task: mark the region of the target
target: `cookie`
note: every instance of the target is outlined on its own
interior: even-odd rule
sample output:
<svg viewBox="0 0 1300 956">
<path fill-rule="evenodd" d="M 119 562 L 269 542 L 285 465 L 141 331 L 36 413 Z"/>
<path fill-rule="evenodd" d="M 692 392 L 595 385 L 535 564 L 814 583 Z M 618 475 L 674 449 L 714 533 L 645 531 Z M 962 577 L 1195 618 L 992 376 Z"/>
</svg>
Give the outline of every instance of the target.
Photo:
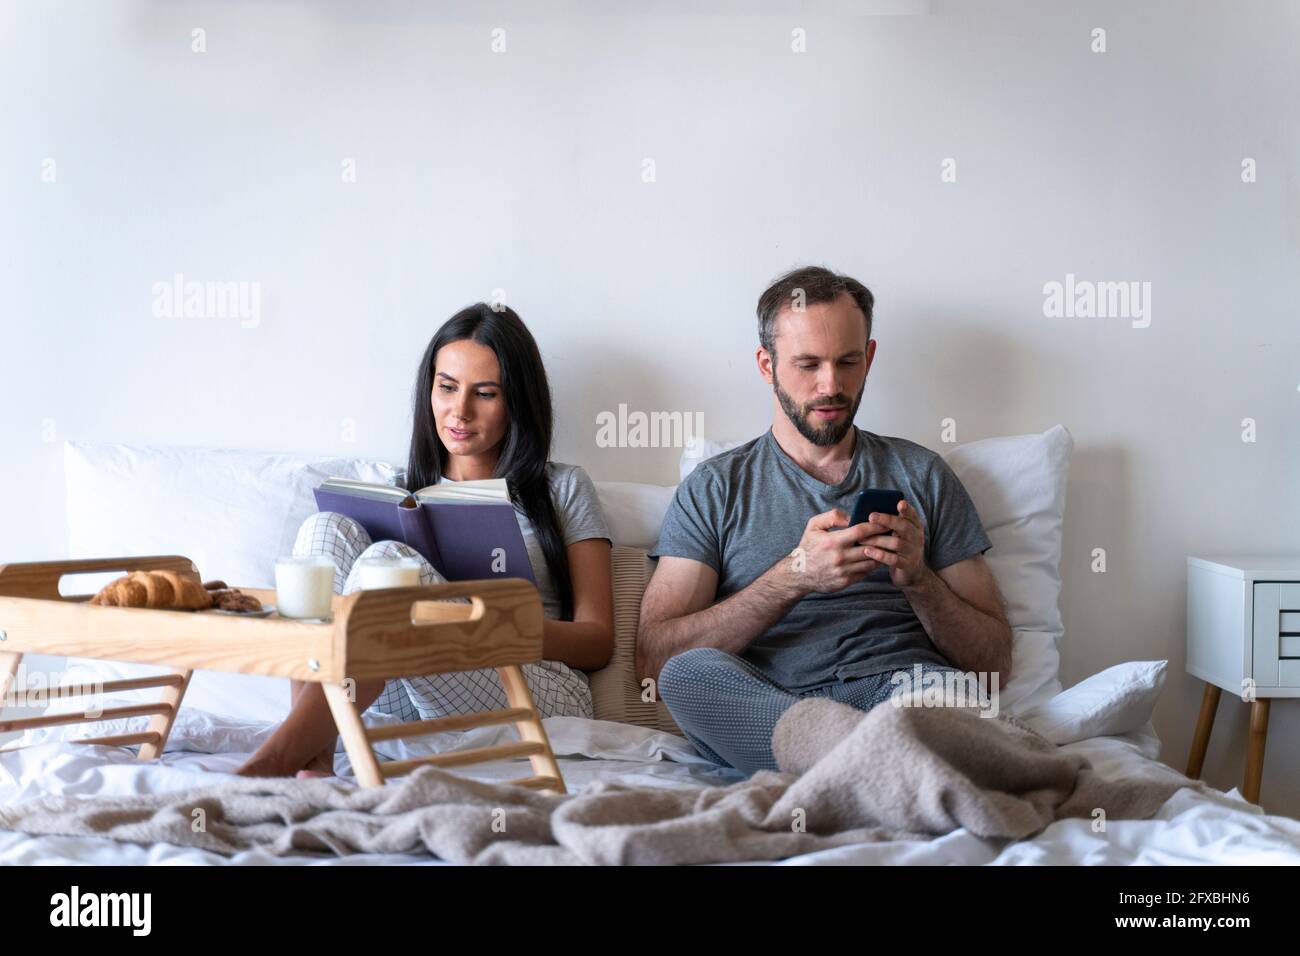
<svg viewBox="0 0 1300 956">
<path fill-rule="evenodd" d="M 219 609 L 230 611 L 257 611 L 262 610 L 262 605 L 259 599 L 251 595 L 246 594 L 234 589 L 213 592 L 214 606 Z"/>
</svg>

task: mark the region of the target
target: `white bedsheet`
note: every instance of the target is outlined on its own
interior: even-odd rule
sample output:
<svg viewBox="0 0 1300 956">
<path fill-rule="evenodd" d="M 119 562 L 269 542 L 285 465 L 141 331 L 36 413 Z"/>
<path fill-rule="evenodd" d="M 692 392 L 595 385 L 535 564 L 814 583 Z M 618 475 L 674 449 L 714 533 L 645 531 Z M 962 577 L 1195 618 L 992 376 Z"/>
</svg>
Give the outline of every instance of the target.
<svg viewBox="0 0 1300 956">
<path fill-rule="evenodd" d="M 1264 814 L 1234 791 L 1204 795 L 1185 788 L 1177 792 L 1151 821 L 1109 821 L 1105 832 L 1094 832 L 1091 820 L 1056 822 L 1032 840 L 1014 842 L 979 839 L 963 829 L 933 840 L 854 845 L 786 859 L 781 865 L 887 864 L 1300 864 L 1300 821 Z M 182 711 L 162 762 L 141 763 L 129 749 L 72 744 L 58 739 L 0 752 L 0 802 L 11 803 L 46 794 L 116 795 L 182 789 L 214 783 L 235 768 L 271 729 L 190 709 Z M 726 784 L 743 778 L 737 771 L 716 767 L 698 756 L 683 738 L 618 723 L 553 717 L 545 722 L 571 792 L 598 778 L 651 786 Z M 197 849 L 165 845 L 149 847 L 85 837 L 37 837 L 0 830 L 0 864 L 356 865 L 360 864 L 439 865 L 443 862 L 428 857 L 361 855 L 350 857 L 277 857 L 258 851 L 227 857 Z M 1175 773 L 1155 759 L 1160 743 L 1149 724 L 1140 732 L 1122 736 L 1098 737 L 1066 745 L 1064 749 L 1086 755 L 1100 774 L 1115 776 Z M 402 757 L 511 739 L 512 728 L 495 727 L 379 745 L 384 756 Z M 529 774 L 526 761 L 506 761 L 461 770 L 480 779 L 500 780 Z M 351 773 L 344 753 L 336 761 L 341 773 Z"/>
</svg>

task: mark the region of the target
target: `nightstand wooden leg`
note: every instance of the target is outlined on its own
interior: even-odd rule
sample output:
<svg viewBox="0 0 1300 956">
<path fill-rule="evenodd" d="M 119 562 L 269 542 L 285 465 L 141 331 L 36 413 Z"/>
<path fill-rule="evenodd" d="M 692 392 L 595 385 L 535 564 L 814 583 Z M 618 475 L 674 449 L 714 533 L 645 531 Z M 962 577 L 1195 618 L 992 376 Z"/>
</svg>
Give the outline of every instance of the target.
<svg viewBox="0 0 1300 956">
<path fill-rule="evenodd" d="M 1221 687 L 1207 682 L 1189 756 L 1186 776 L 1193 779 L 1199 779 L 1201 774 L 1205 757 L 1221 694 Z"/>
<path fill-rule="evenodd" d="M 1262 775 L 1270 704 L 1271 698 L 1256 699 L 1252 704 L 1249 730 L 1247 759 L 1243 789 L 1243 795 L 1249 802 L 1258 804 Z"/>
</svg>

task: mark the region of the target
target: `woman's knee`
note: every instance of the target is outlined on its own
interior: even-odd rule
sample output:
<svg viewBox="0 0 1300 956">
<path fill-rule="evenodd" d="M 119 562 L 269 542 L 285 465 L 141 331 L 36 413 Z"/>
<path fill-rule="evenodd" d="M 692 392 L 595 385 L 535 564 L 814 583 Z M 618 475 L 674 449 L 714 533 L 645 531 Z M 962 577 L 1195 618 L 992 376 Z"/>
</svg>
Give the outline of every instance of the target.
<svg viewBox="0 0 1300 956">
<path fill-rule="evenodd" d="M 309 515 L 299 527 L 294 546 L 293 553 L 298 556 L 321 553 L 333 556 L 336 550 L 332 544 L 332 539 L 343 538 L 356 550 L 363 549 L 371 543 L 370 535 L 360 523 L 342 513 L 323 511 Z"/>
<path fill-rule="evenodd" d="M 354 519 L 341 513 L 330 511 L 319 511 L 308 515 L 300 525 L 300 529 L 306 528 L 363 527 Z"/>
<path fill-rule="evenodd" d="M 362 553 L 360 557 L 388 558 L 393 557 L 414 557 L 424 561 L 422 556 L 413 548 L 405 543 L 393 540 L 385 539 L 370 544 Z"/>
<path fill-rule="evenodd" d="M 384 540 L 370 544 L 358 557 L 358 562 L 367 558 L 393 558 L 398 557 L 416 559 L 420 564 L 420 580 L 423 585 L 443 583 L 447 583 L 447 579 L 431 565 L 426 558 L 411 546 L 402 542 L 390 540 Z"/>
</svg>

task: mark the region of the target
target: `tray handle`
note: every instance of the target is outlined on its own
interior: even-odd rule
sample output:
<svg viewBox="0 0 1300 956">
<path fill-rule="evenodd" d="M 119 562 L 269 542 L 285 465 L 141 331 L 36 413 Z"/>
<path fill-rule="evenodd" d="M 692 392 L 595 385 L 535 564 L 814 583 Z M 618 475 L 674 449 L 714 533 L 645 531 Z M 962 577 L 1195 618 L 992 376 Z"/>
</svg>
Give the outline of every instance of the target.
<svg viewBox="0 0 1300 956">
<path fill-rule="evenodd" d="M 440 673 L 531 662 L 542 658 L 544 615 L 539 594 L 533 582 L 518 578 L 461 581 L 439 584 L 359 591 L 346 596 L 336 612 L 339 636 L 345 639 L 346 659 L 342 670 L 349 676 L 361 677 Z M 455 598 L 467 599 L 462 603 L 448 603 Z"/>
<path fill-rule="evenodd" d="M 178 555 L 148 555 L 37 562 L 16 562 L 0 565 L 0 596 L 24 597 L 51 600 L 75 600 L 77 597 L 65 597 L 59 593 L 59 583 L 64 575 L 81 573 L 119 571 L 123 574 L 144 570 L 171 570 L 198 577 L 198 569 L 191 559 Z"/>
</svg>

